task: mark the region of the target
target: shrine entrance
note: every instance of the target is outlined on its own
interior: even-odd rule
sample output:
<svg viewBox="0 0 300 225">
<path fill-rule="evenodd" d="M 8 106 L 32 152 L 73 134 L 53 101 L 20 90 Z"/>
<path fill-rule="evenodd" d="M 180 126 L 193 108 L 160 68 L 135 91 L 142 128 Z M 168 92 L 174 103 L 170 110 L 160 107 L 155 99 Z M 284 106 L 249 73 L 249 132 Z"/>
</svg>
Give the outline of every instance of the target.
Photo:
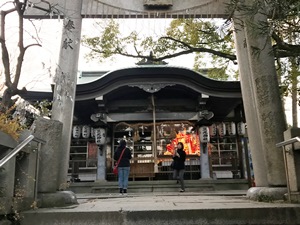
<svg viewBox="0 0 300 225">
<path fill-rule="evenodd" d="M 139 0 L 118 1 L 104 0 L 81 0 L 77 1 L 67 0 L 51 0 L 47 1 L 35 1 L 26 8 L 25 16 L 29 18 L 56 18 L 65 17 L 61 42 L 62 46 L 57 69 L 53 99 L 54 99 L 52 119 L 57 120 L 63 123 L 62 141 L 59 159 L 60 171 L 57 182 L 59 184 L 65 183 L 67 176 L 68 160 L 70 156 L 70 148 L 73 119 L 73 114 L 80 43 L 82 18 L 226 18 L 230 12 L 233 17 L 235 31 L 235 38 L 241 83 L 243 91 L 243 98 L 246 116 L 248 121 L 247 128 L 251 139 L 250 143 L 255 164 L 254 168 L 257 186 L 282 186 L 286 185 L 282 153 L 276 150 L 276 145 L 282 138 L 282 134 L 285 128 L 284 113 L 282 107 L 274 63 L 274 57 L 270 53 L 272 49 L 270 38 L 267 32 L 256 37 L 251 28 L 255 24 L 268 23 L 264 7 L 258 10 L 255 15 L 247 15 L 244 10 L 251 5 L 251 1 L 240 2 L 242 7 L 231 9 L 232 11 L 226 12 L 227 0 L 185 1 L 177 0 Z M 211 91 L 210 86 L 203 86 L 199 89 L 208 95 L 213 96 L 228 104 L 223 98 L 241 98 L 239 86 L 239 96 L 231 96 L 231 87 L 222 91 L 223 84 L 215 86 L 215 93 Z M 202 82 L 191 82 L 183 86 L 195 91 L 195 85 Z M 260 55 L 252 54 L 252 49 L 260 49 Z M 101 174 L 101 179 L 105 178 L 99 167 L 99 159 L 97 176 Z M 81 93 L 77 92 L 76 97 L 89 92 L 87 90 Z M 76 99 L 76 101 L 88 100 L 87 96 L 83 99 Z M 65 86 L 67 91 L 61 88 L 61 84 Z M 118 89 L 122 83 L 120 83 L 114 88 Z M 144 75 L 140 73 L 139 81 Z M 214 111 L 214 113 L 223 111 L 224 107 L 219 111 Z M 102 170 L 105 163 L 101 161 Z M 115 122 L 121 119 L 106 122 Z M 139 117 L 136 121 L 142 121 Z M 264 101 L 259 104 L 260 99 Z M 234 116 L 240 114 L 235 112 Z M 121 115 L 128 115 L 127 112 Z M 107 93 L 105 87 L 103 91 Z"/>
<path fill-rule="evenodd" d="M 239 82 L 226 82 L 211 80 L 200 74 L 188 69 L 166 66 L 154 66 L 148 65 L 122 69 L 102 74 L 100 78 L 93 82 L 77 86 L 77 91 L 74 115 L 73 130 L 73 136 L 71 144 L 69 174 L 70 179 L 77 181 L 97 180 L 97 173 L 104 173 L 105 180 L 115 180 L 116 176 L 112 174 L 114 150 L 121 139 L 126 139 L 128 146 L 132 151 L 131 170 L 130 179 L 135 180 L 164 180 L 171 179 L 172 171 L 170 167 L 174 147 L 179 141 L 183 143 L 187 155 L 185 179 L 201 179 L 200 162 L 200 140 L 198 132 L 197 123 L 202 120 L 204 116 L 209 116 L 212 123 L 210 135 L 211 139 L 208 148 L 210 157 L 211 177 L 220 178 L 245 178 L 246 174 L 244 149 L 242 148 L 241 139 L 245 133 L 236 127 L 243 126 L 244 117 Z M 106 139 L 100 146 L 93 132 L 97 129 L 102 129 L 105 133 Z M 83 72 L 82 77 L 90 74 Z"/>
</svg>

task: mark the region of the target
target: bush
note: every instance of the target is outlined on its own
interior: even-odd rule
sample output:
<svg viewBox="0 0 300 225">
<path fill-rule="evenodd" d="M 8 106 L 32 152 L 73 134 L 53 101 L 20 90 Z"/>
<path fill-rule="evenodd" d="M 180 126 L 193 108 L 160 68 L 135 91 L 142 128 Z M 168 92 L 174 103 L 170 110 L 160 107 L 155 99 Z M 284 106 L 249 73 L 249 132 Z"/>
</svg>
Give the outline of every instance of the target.
<svg viewBox="0 0 300 225">
<path fill-rule="evenodd" d="M 0 131 L 2 131 L 10 135 L 16 140 L 18 139 L 20 132 L 20 131 L 24 129 L 24 126 L 21 125 L 19 121 L 18 117 L 12 117 L 12 112 L 14 111 L 15 107 L 16 106 L 14 106 L 7 110 L 8 111 L 2 112 L 0 110 Z"/>
</svg>

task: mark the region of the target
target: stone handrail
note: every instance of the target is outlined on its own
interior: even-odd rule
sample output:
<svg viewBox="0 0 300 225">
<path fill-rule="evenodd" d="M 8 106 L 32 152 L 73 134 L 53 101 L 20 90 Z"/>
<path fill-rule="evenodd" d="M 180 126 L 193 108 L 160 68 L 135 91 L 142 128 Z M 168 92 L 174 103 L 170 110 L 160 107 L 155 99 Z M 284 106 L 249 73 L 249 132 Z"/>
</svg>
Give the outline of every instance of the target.
<svg viewBox="0 0 300 225">
<path fill-rule="evenodd" d="M 281 147 L 291 144 L 298 142 L 300 142 L 300 138 L 299 137 L 295 137 L 290 139 L 276 144 L 276 147 Z"/>
<path fill-rule="evenodd" d="M 19 152 L 29 143 L 34 139 L 34 136 L 32 135 L 30 135 L 25 139 L 11 151 L 2 159 L 0 161 L 0 168 L 13 157 Z"/>
<path fill-rule="evenodd" d="M 291 188 L 290 175 L 288 163 L 286 153 L 289 153 L 294 150 L 299 150 L 300 148 L 295 148 L 295 146 L 294 146 L 291 148 L 286 148 L 286 145 L 295 144 L 293 143 L 300 142 L 300 138 L 299 137 L 295 137 L 290 139 L 276 144 L 276 147 L 282 147 L 282 149 L 284 152 L 284 159 L 285 169 L 287 185 L 288 195 L 288 201 L 291 202 Z"/>
</svg>

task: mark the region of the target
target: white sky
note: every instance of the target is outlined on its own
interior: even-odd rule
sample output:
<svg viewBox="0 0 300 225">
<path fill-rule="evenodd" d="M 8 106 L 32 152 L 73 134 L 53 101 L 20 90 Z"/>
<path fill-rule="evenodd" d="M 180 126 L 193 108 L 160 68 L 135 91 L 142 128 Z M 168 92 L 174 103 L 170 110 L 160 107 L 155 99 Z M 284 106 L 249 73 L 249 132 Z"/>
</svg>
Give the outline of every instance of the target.
<svg viewBox="0 0 300 225">
<path fill-rule="evenodd" d="M 31 47 L 26 52 L 22 71 L 23 71 L 20 81 L 20 87 L 24 86 L 29 90 L 33 89 L 38 90 L 50 90 L 51 78 L 55 73 L 56 64 L 58 60 L 61 38 L 62 24 L 62 20 L 54 19 L 48 20 L 34 21 L 35 28 L 30 24 L 30 26 L 26 28 L 26 33 L 34 37 L 38 37 L 42 47 Z M 83 56 L 90 51 L 87 48 L 81 47 L 78 69 L 80 71 L 94 70 L 103 71 L 107 71 L 119 68 L 134 66 L 138 60 L 126 57 L 114 57 L 114 59 L 106 60 L 105 64 L 94 61 L 89 63 Z M 156 20 L 127 19 L 122 22 L 120 29 L 122 33 L 127 33 L 137 29 L 143 36 L 150 32 L 159 36 L 165 29 L 168 25 L 170 21 Z M 12 17 L 7 20 L 7 25 L 10 29 L 7 33 L 7 42 L 10 47 L 10 56 L 14 59 L 18 55 L 14 55 L 16 48 L 17 35 L 18 33 L 16 29 L 16 20 Z M 181 66 L 191 68 L 193 67 L 193 57 L 190 55 L 186 55 L 169 60 L 165 60 L 171 65 Z M 82 27 L 82 35 L 95 35 L 95 30 L 93 26 L 95 19 L 84 19 Z M 27 38 L 27 43 L 36 43 L 31 38 Z M 14 64 L 11 68 L 15 68 Z"/>
</svg>

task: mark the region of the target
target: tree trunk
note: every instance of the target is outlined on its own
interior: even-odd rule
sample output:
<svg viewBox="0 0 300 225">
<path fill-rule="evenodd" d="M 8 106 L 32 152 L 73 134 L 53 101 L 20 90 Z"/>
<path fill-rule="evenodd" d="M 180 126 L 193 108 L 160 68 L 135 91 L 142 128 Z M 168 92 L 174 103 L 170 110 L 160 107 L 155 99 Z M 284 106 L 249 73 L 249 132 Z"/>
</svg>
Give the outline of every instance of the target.
<svg viewBox="0 0 300 225">
<path fill-rule="evenodd" d="M 298 84 L 298 80 L 297 78 L 299 74 L 299 72 L 297 69 L 297 65 L 295 57 L 290 59 L 291 65 L 291 81 L 292 87 L 291 87 L 292 105 L 292 126 L 294 127 L 298 127 L 298 93 L 297 88 Z"/>
<path fill-rule="evenodd" d="M 13 105 L 15 101 L 12 100 L 12 97 L 16 94 L 17 94 L 18 91 L 13 88 L 9 87 L 11 88 L 6 88 L 3 94 L 2 101 L 1 108 L 0 110 L 4 112 L 12 106 L 13 106 Z"/>
</svg>

